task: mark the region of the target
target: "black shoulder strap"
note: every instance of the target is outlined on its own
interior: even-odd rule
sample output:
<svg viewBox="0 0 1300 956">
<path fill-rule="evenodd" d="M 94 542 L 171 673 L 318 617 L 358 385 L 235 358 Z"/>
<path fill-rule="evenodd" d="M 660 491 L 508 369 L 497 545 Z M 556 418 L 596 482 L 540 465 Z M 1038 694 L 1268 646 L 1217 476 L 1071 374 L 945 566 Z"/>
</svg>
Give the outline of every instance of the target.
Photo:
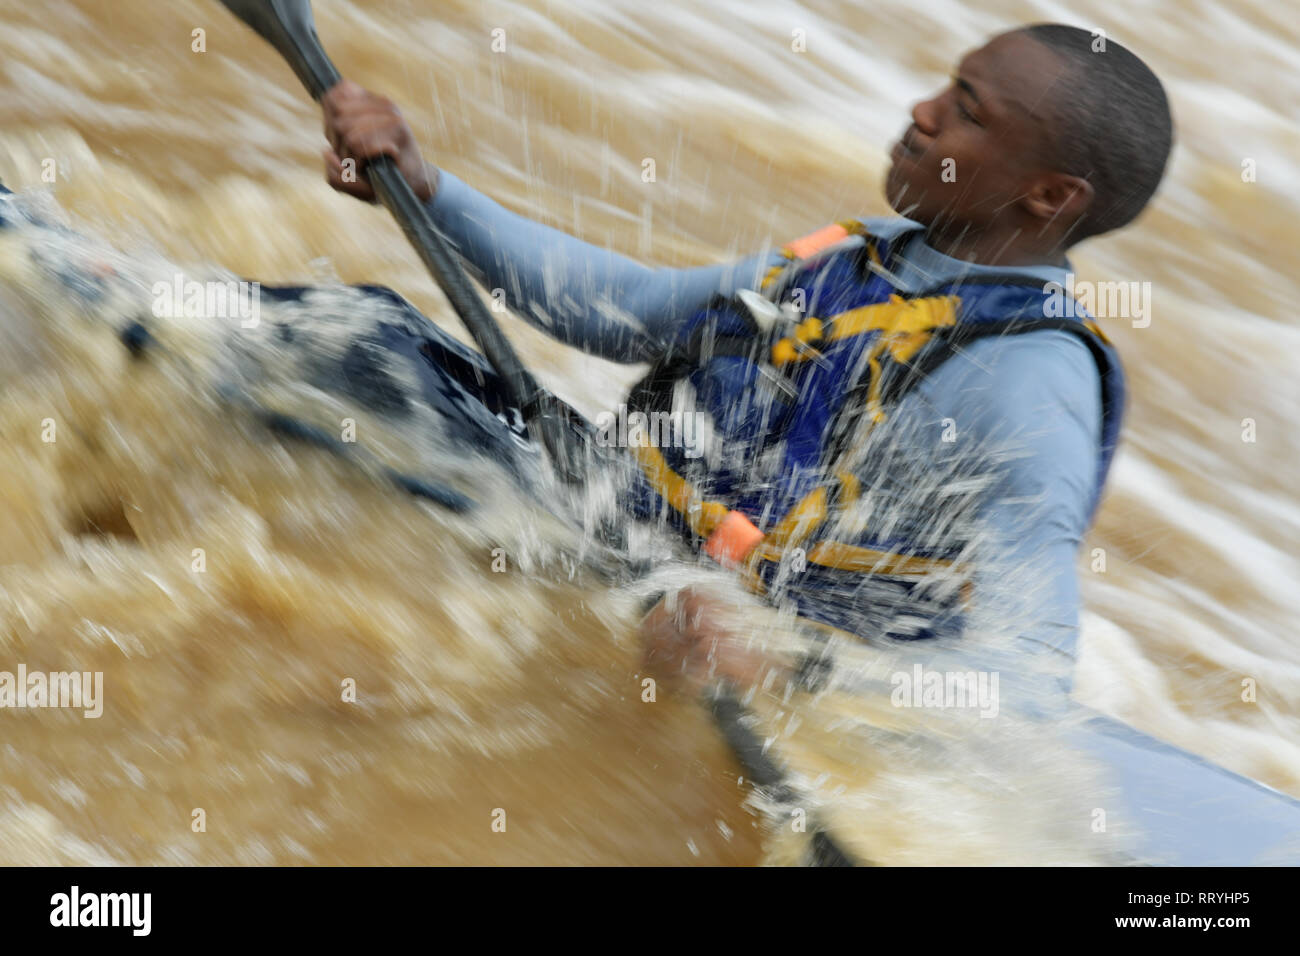
<svg viewBox="0 0 1300 956">
<path fill-rule="evenodd" d="M 644 411 L 660 410 L 669 398 L 674 384 L 687 376 L 698 367 L 705 352 L 711 357 L 735 357 L 756 358 L 768 342 L 747 309 L 733 297 L 715 293 L 706 306 L 708 313 L 728 310 L 745 323 L 747 330 L 744 334 L 711 334 L 709 320 L 699 322 L 685 342 L 672 345 L 655 361 L 645 376 L 631 388 L 626 402 L 630 410 Z"/>
</svg>

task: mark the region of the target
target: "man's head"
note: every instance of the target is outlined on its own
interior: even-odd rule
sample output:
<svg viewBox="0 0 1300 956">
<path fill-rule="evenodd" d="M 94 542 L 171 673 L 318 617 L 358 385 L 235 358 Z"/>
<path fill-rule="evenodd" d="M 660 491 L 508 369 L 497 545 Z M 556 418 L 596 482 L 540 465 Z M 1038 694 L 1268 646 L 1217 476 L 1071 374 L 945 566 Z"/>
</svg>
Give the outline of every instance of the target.
<svg viewBox="0 0 1300 956">
<path fill-rule="evenodd" d="M 886 184 L 887 197 L 895 210 L 928 226 L 930 242 L 956 255 L 1008 264 L 1045 255 L 1058 256 L 1077 241 L 1124 226 L 1143 209 L 1161 180 L 1172 141 L 1172 121 L 1161 83 L 1142 61 L 1118 44 L 1075 27 L 1043 23 L 1000 35 L 960 61 L 950 87 L 913 108 L 913 123 L 895 147 Z"/>
</svg>

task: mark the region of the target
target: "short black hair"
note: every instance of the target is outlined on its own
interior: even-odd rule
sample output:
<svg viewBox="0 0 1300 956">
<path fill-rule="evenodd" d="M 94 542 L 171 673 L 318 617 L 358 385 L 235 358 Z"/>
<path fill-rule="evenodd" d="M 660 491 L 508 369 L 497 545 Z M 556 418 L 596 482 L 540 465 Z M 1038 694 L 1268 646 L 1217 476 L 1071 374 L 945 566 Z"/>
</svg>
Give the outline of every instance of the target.
<svg viewBox="0 0 1300 956">
<path fill-rule="evenodd" d="M 1167 96 L 1158 78 L 1138 56 L 1109 38 L 1081 28 L 1058 24 L 1034 24 L 1019 30 L 1064 58 L 1070 72 L 1054 85 L 1048 100 L 1054 134 L 1043 158 L 1059 170 L 1088 180 L 1094 188 L 1094 199 L 1089 209 L 1073 227 L 1074 242 L 1113 230 L 1132 222 L 1147 204 L 1162 179 L 1172 145 L 1173 127 Z"/>
</svg>

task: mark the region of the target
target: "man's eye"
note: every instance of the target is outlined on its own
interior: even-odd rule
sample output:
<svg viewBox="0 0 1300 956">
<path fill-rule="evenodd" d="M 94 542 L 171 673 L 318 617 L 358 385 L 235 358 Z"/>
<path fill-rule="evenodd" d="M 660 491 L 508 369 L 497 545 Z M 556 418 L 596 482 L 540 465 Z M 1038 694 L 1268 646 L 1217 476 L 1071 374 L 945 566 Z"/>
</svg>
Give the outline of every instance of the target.
<svg viewBox="0 0 1300 956">
<path fill-rule="evenodd" d="M 957 108 L 961 117 L 979 126 L 983 126 L 959 101 L 957 104 Z"/>
</svg>

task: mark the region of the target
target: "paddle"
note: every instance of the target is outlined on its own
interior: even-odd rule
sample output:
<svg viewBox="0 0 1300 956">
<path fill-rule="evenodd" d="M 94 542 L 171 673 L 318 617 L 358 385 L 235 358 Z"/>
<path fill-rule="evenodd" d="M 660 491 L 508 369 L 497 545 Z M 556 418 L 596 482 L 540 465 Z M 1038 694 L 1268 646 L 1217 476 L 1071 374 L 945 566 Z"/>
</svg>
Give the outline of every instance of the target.
<svg viewBox="0 0 1300 956">
<path fill-rule="evenodd" d="M 428 214 L 391 157 L 383 156 L 370 160 L 363 171 L 382 204 L 390 211 L 471 335 L 503 381 L 508 397 L 539 435 L 562 479 L 572 484 L 582 484 L 585 476 L 585 451 L 591 427 L 575 411 L 539 385 L 523 365 L 499 326 L 494 322 L 453 253 L 436 230 Z M 221 0 L 222 4 L 263 37 L 282 55 L 314 99 L 319 99 L 342 79 L 318 40 L 309 0 Z"/>
<path fill-rule="evenodd" d="M 488 312 L 449 247 L 438 234 L 428 214 L 390 157 L 382 156 L 368 162 L 364 172 L 380 201 L 394 216 L 456 312 L 503 381 L 511 401 L 519 407 L 530 427 L 536 427 L 562 478 L 573 484 L 584 483 L 590 427 L 577 413 L 536 383 Z M 342 80 L 317 38 L 310 0 L 219 0 L 225 6 L 271 44 L 281 54 L 316 101 Z M 781 796 L 788 790 L 785 773 L 768 755 L 762 741 L 744 721 L 745 711 L 730 688 L 721 688 L 709 703 L 716 723 L 753 782 Z M 814 830 L 812 844 L 814 865 L 853 865 L 822 828 Z"/>
</svg>

